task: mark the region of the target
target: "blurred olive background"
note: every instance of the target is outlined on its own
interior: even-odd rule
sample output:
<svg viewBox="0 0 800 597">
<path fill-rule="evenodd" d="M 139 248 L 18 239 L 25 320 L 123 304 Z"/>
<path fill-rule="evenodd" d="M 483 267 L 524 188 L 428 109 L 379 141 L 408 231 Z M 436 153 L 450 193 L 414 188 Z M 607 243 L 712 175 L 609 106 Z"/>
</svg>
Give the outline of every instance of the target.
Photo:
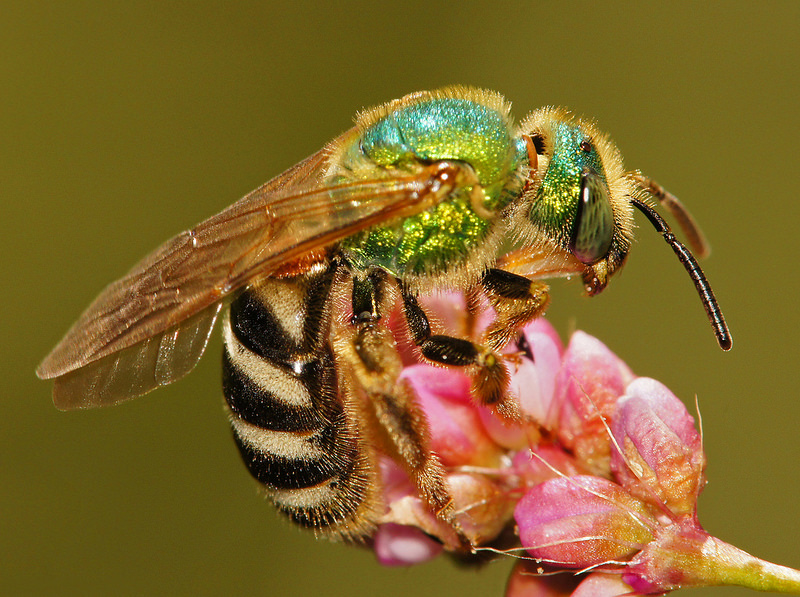
<svg viewBox="0 0 800 597">
<path fill-rule="evenodd" d="M 710 532 L 761 557 L 800 568 L 798 481 L 798 277 L 794 270 L 800 203 L 797 193 L 799 136 L 800 3 L 677 3 L 657 7 L 618 3 L 494 2 L 456 6 L 455 2 L 211 3 L 4 2 L 0 27 L 0 184 L 2 196 L 2 374 L 5 390 L 0 412 L 0 593 L 11 595 L 409 595 L 500 595 L 512 562 L 499 561 L 478 572 L 460 569 L 445 559 L 411 569 L 382 569 L 368 551 L 317 541 L 287 524 L 260 498 L 234 447 L 221 406 L 217 337 L 196 372 L 175 385 L 117 408 L 61 413 L 51 405 L 50 384 L 36 380 L 33 369 L 99 291 L 166 238 L 205 218 L 312 152 L 349 126 L 355 111 L 418 90 L 459 83 L 497 89 L 513 101 L 517 118 L 539 105 L 557 104 L 596 118 L 620 146 L 628 167 L 642 169 L 683 199 L 703 226 L 715 250 L 704 266 L 736 339 L 729 355 L 718 349 L 695 291 L 678 260 L 642 217 L 628 266 L 600 297 L 586 299 L 578 283 L 556 282 L 550 319 L 564 335 L 577 326 L 599 337 L 641 374 L 661 379 L 692 407 L 697 395 L 703 415 L 709 482 L 700 502 L 700 518 Z M 738 589 L 711 589 L 704 594 L 743 595 Z"/>
</svg>

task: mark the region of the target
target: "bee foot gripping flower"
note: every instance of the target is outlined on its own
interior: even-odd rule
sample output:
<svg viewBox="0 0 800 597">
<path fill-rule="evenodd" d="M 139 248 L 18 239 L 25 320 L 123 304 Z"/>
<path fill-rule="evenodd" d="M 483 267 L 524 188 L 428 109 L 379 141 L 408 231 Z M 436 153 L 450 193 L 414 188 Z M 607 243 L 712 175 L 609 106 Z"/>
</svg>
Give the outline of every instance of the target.
<svg viewBox="0 0 800 597">
<path fill-rule="evenodd" d="M 540 319 L 522 330 L 524 353 L 511 371 L 511 388 L 525 414 L 524 423 L 509 423 L 471 401 L 468 378 L 461 371 L 416 364 L 407 365 L 403 375 L 413 387 L 430 422 L 432 446 L 445 466 L 459 524 L 478 550 L 508 548 L 509 529 L 514 529 L 518 543 L 507 552 L 524 556 L 508 581 L 507 597 L 662 594 L 681 587 L 727 584 L 800 594 L 800 572 L 760 560 L 708 534 L 697 521 L 697 499 L 704 486 L 706 459 L 695 423 L 680 400 L 658 381 L 638 377 L 600 341 L 580 331 L 573 334 L 566 351 L 550 325 Z M 399 467 L 386 460 L 383 472 L 387 513 L 373 543 L 380 562 L 389 565 L 410 565 L 431 559 L 443 551 L 459 551 L 459 542 L 452 528 L 429 511 Z M 433 309 L 446 309 L 448 303 L 440 299 Z M 441 319 L 454 319 L 445 310 Z"/>
</svg>

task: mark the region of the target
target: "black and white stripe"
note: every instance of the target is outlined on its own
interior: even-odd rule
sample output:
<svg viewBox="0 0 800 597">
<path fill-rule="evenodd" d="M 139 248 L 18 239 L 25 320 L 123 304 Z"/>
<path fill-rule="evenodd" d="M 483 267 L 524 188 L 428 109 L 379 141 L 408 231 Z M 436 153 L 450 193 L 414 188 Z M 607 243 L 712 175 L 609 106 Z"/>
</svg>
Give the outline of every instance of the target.
<svg viewBox="0 0 800 597">
<path fill-rule="evenodd" d="M 279 509 L 297 523 L 323 533 L 354 538 L 363 532 L 365 512 L 372 508 L 372 493 L 377 473 L 353 419 L 340 396 L 340 385 L 330 344 L 330 291 L 336 272 L 331 268 L 324 272 L 291 278 L 267 279 L 245 290 L 232 304 L 224 319 L 223 388 L 237 445 L 249 471 L 262 484 Z"/>
</svg>

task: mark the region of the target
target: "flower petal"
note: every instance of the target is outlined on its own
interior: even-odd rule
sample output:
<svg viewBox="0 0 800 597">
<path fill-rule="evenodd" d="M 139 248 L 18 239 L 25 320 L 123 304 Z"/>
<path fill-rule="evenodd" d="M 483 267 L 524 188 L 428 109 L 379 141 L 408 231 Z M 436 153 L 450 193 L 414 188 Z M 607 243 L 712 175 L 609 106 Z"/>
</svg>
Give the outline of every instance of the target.
<svg viewBox="0 0 800 597">
<path fill-rule="evenodd" d="M 421 364 L 405 368 L 400 379 L 406 379 L 412 386 L 429 422 L 431 438 L 431 447 L 438 455 L 445 466 L 471 465 L 476 466 L 496 466 L 503 450 L 490 438 L 483 425 L 477 408 L 473 405 L 470 395 L 470 380 L 461 370 L 448 369 Z"/>
<path fill-rule="evenodd" d="M 454 473 L 447 476 L 447 482 L 453 501 L 453 507 L 462 532 L 474 545 L 481 545 L 493 540 L 507 527 L 513 517 L 514 499 L 502 484 L 494 481 L 489 475 L 465 473 Z M 392 499 L 387 500 L 388 510 L 382 518 L 382 522 L 414 527 L 422 530 L 427 536 L 434 537 L 444 544 L 446 549 L 456 551 L 462 546 L 453 526 L 437 517 L 419 496 L 414 488 L 409 484 L 404 485 L 400 483 L 395 485 L 390 494 Z"/>
<path fill-rule="evenodd" d="M 552 404 L 555 390 L 556 378 L 561 367 L 563 346 L 556 332 L 546 320 L 539 318 L 524 328 L 523 335 L 527 346 L 530 350 L 533 360 L 523 357 L 520 366 L 511 372 L 510 391 L 519 398 L 522 411 L 544 426 L 552 427 L 554 422 L 551 418 L 553 411 Z"/>
<path fill-rule="evenodd" d="M 624 582 L 619 574 L 598 572 L 590 575 L 582 582 L 572 594 L 571 597 L 635 597 L 641 594 L 632 591 L 630 586 Z"/>
</svg>

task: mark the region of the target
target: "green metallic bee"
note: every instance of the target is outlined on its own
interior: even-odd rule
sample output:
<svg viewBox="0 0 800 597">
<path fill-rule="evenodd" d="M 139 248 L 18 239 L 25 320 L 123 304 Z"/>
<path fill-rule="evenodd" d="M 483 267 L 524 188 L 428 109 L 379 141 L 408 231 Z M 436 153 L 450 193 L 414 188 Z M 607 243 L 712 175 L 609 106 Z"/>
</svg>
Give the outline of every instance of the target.
<svg viewBox="0 0 800 597">
<path fill-rule="evenodd" d="M 458 528 L 439 459 L 431 452 L 427 425 L 409 388 L 398 380 L 401 364 L 385 315 L 397 305 L 404 313 L 409 337 L 427 361 L 466 368 L 472 377 L 474 398 L 512 420 L 520 416 L 515 398 L 507 393 L 508 373 L 501 350 L 518 336 L 519 327 L 542 314 L 549 301 L 547 286 L 537 279 L 580 274 L 590 295 L 598 294 L 626 259 L 631 246 L 634 207 L 642 211 L 678 255 L 696 285 L 721 347 L 729 350 L 732 340 L 713 293 L 695 260 L 649 203 L 654 198 L 676 216 L 697 253 L 707 253 L 705 242 L 683 205 L 651 180 L 624 170 L 618 149 L 594 125 L 554 108 L 539 109 L 515 126 L 508 102 L 497 93 L 461 87 L 412 94 L 358 115 L 355 126 L 322 149 L 215 216 L 167 242 L 103 291 L 36 371 L 40 378 L 55 378 L 54 399 L 59 409 L 84 408 L 118 403 L 179 379 L 195 366 L 221 313 L 224 339 L 223 388 L 236 442 L 251 473 L 262 483 L 278 508 L 294 521 L 327 536 L 354 539 L 371 535 L 381 511 L 377 452 L 395 457 L 431 508 Z M 476 302 L 483 295 L 496 313 L 494 322 L 476 339 L 434 334 L 417 295 L 445 289 L 462 290 Z"/>
</svg>

